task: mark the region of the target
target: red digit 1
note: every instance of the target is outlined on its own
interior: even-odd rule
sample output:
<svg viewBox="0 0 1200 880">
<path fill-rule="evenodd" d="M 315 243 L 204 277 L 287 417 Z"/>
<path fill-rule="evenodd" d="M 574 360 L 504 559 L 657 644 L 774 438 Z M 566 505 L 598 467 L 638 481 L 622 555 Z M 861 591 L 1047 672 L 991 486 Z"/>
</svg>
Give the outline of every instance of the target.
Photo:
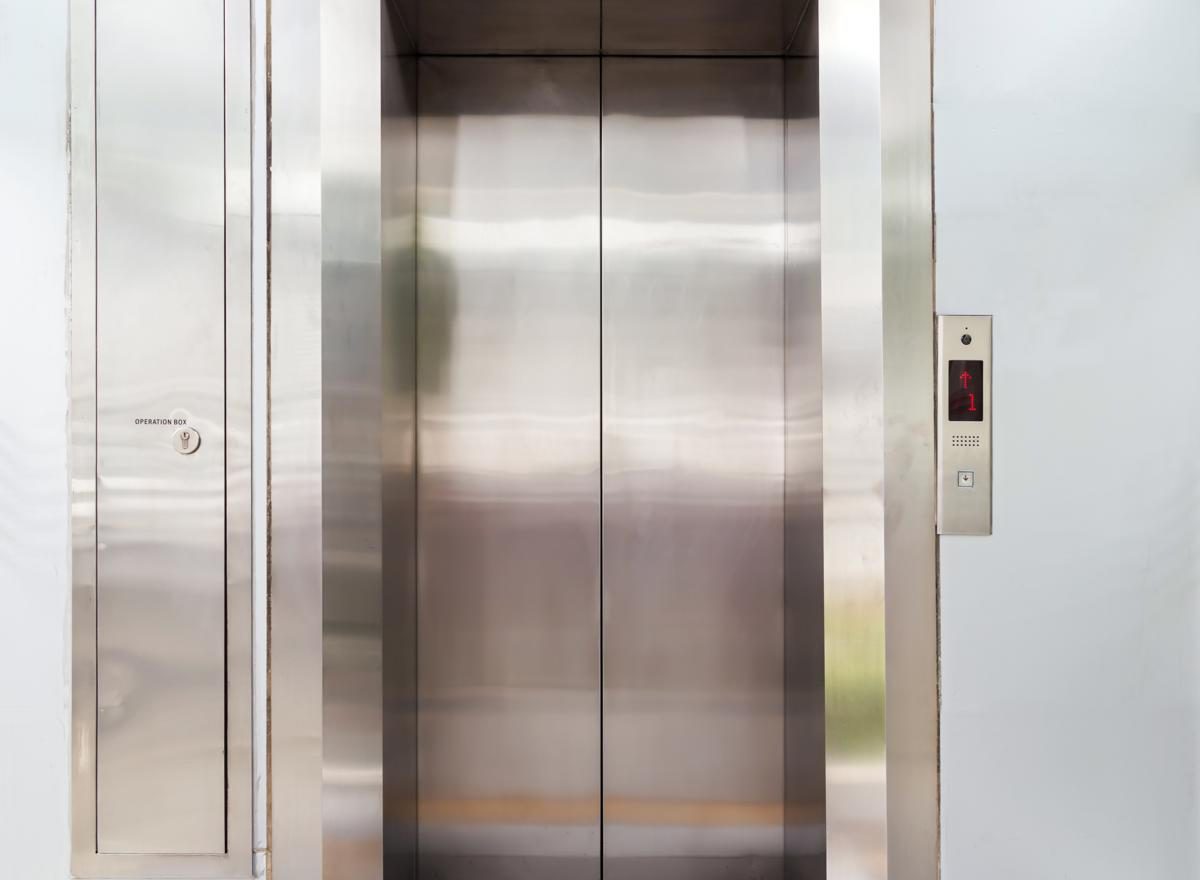
<svg viewBox="0 0 1200 880">
<path fill-rule="evenodd" d="M 969 412 L 976 412 L 977 410 L 975 397 L 976 397 L 974 393 L 969 393 Z"/>
</svg>

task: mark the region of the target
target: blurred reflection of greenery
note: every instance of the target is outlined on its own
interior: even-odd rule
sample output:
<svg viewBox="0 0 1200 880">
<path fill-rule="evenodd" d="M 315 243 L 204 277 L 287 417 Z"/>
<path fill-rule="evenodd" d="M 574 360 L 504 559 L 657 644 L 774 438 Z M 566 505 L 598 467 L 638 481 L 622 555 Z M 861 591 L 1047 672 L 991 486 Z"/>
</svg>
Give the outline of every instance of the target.
<svg viewBox="0 0 1200 880">
<path fill-rule="evenodd" d="M 882 601 L 875 603 L 856 601 L 828 605 L 826 609 L 826 729 L 829 752 L 858 757 L 881 753 L 884 744 L 885 672 L 884 636 L 884 618 Z"/>
</svg>

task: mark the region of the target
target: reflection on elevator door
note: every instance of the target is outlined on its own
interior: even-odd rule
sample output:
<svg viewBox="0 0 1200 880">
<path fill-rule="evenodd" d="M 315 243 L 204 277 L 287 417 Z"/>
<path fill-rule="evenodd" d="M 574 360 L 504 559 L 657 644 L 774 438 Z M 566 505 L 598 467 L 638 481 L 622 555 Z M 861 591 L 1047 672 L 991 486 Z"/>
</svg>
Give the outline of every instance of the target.
<svg viewBox="0 0 1200 880">
<path fill-rule="evenodd" d="M 798 258 L 785 278 L 785 61 L 778 59 L 418 58 L 418 235 L 416 288 L 417 502 L 417 860 L 419 876 L 444 880 L 518 877 L 531 880 L 783 879 L 786 875 L 785 809 L 791 796 L 810 843 L 794 863 L 822 864 L 818 822 L 824 795 L 821 681 L 820 560 L 795 559 L 796 576 L 785 579 L 785 525 L 803 547 L 820 546 L 820 525 L 794 499 L 815 489 L 797 475 L 820 471 L 815 447 L 787 448 L 790 401 L 800 402 L 791 427 L 809 431 L 819 412 L 819 352 L 796 348 L 786 318 L 799 322 L 820 308 L 814 269 Z M 815 92 L 815 65 L 804 65 L 790 87 Z M 807 726 L 789 730 L 788 704 Z M 797 171 L 816 158 L 796 153 Z"/>
</svg>

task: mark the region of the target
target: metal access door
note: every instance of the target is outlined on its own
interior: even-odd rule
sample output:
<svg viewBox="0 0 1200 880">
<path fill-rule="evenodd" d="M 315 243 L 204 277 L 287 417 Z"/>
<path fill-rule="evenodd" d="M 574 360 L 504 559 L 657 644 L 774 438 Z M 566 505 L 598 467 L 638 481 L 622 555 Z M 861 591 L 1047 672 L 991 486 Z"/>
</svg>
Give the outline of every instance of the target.
<svg viewBox="0 0 1200 880">
<path fill-rule="evenodd" d="M 73 874 L 84 878 L 231 878 L 252 873 L 252 775 L 251 276 L 251 4 L 245 0 L 184 0 L 169 5 L 142 0 L 75 0 L 71 5 L 72 73 L 72 516 L 73 520 L 72 785 Z"/>
<path fill-rule="evenodd" d="M 425 878 L 782 878 L 821 861 L 822 765 L 820 519 L 788 520 L 787 501 L 819 493 L 819 446 L 795 447 L 788 478 L 788 391 L 801 421 L 819 414 L 819 339 L 805 330 L 818 320 L 816 275 L 800 250 L 787 286 L 786 95 L 789 85 L 812 112 L 815 66 L 779 58 L 428 58 L 416 61 L 417 223 L 416 312 L 416 871 Z M 785 874 L 785 815 L 789 785 L 808 834 L 793 837 L 793 868 Z M 815 139 L 797 138 L 796 171 L 816 164 Z M 790 526 L 796 545 L 790 589 L 785 548 Z M 794 729 L 788 741 L 789 669 Z M 800 235 L 815 218 L 794 216 Z"/>
</svg>

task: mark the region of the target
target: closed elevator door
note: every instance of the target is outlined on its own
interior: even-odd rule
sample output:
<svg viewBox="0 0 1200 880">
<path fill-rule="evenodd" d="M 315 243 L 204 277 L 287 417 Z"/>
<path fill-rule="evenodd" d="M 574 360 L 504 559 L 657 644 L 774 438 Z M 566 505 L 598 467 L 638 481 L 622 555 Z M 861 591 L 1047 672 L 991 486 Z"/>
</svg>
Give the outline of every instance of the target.
<svg viewBox="0 0 1200 880">
<path fill-rule="evenodd" d="M 600 831 L 600 199 L 599 65 L 595 60 L 425 59 L 419 68 L 418 199 L 418 712 L 419 859 L 422 877 L 584 880 L 599 875 Z"/>
<path fill-rule="evenodd" d="M 604 476 L 603 499 L 605 876 L 614 880 L 782 877 L 784 768 L 783 596 L 784 401 L 783 390 L 783 69 L 781 60 L 625 59 L 605 61 L 603 155 L 603 402 Z"/>
<path fill-rule="evenodd" d="M 587 880 L 600 877 L 771 880 L 785 877 L 785 187 L 784 62 L 780 59 L 426 57 L 417 62 L 417 699 L 418 873 L 421 878 Z"/>
</svg>

